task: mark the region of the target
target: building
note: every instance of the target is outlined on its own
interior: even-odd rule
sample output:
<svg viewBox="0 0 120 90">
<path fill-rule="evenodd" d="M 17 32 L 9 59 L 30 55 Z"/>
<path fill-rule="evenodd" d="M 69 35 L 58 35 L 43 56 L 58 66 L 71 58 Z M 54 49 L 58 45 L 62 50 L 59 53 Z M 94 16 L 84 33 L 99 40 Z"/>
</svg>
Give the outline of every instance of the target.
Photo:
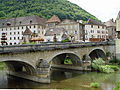
<svg viewBox="0 0 120 90">
<path fill-rule="evenodd" d="M 110 19 L 110 20 L 104 23 L 107 27 L 108 32 L 108 36 L 109 40 L 115 40 L 116 36 L 116 23 L 112 20 L 114 19 Z"/>
<path fill-rule="evenodd" d="M 106 40 L 108 37 L 108 31 L 106 25 L 103 24 L 91 19 L 89 19 L 85 24 L 85 41 L 88 42 L 96 42 Z"/>
<path fill-rule="evenodd" d="M 116 56 L 119 60 L 120 58 L 120 10 L 116 19 L 116 30 L 117 34 L 116 43 Z"/>
<path fill-rule="evenodd" d="M 62 21 L 55 15 L 54 14 L 51 18 L 46 21 L 46 27 L 50 28 L 48 27 L 54 27 L 59 23 Z"/>
<path fill-rule="evenodd" d="M 62 21 L 57 25 L 56 26 L 56 27 L 63 28 L 65 29 L 68 34 L 70 39 L 74 39 L 74 41 L 83 41 L 83 35 L 84 29 L 84 25 L 80 23 L 69 19 L 66 19 Z"/>
<path fill-rule="evenodd" d="M 40 34 L 37 36 L 42 37 L 44 36 L 44 32 L 46 20 L 43 19 L 37 16 L 33 15 L 34 16 L 28 16 L 22 17 L 12 18 L 8 19 L 10 18 L 0 20 L 0 37 L 0 39 L 2 35 L 1 35 L 2 33 L 6 33 L 6 37 L 7 39 L 6 41 L 8 45 L 11 45 L 20 44 L 20 42 L 23 38 L 23 33 L 28 27 L 32 33 L 34 32 Z"/>
<path fill-rule="evenodd" d="M 57 42 L 58 40 L 58 42 L 66 39 L 67 37 L 68 39 L 68 36 L 64 28 L 59 28 L 53 27 L 51 28 L 46 28 L 46 32 L 44 36 L 45 43 L 46 42 Z"/>
</svg>

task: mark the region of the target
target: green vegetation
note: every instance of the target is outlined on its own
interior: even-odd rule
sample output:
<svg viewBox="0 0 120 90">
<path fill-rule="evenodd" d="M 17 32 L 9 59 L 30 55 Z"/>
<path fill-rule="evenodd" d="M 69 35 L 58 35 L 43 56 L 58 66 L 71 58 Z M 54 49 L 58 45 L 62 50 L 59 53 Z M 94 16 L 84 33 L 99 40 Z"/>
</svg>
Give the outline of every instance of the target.
<svg viewBox="0 0 120 90">
<path fill-rule="evenodd" d="M 109 63 L 116 64 L 120 64 L 120 60 L 115 57 L 117 56 L 113 56 L 113 59 L 109 61 Z"/>
<path fill-rule="evenodd" d="M 72 61 L 68 58 L 64 60 L 64 64 L 72 64 Z"/>
<path fill-rule="evenodd" d="M 114 90 L 120 90 L 120 82 L 116 82 L 116 86 Z"/>
<path fill-rule="evenodd" d="M 65 38 L 67 39 L 60 41 L 64 43 L 65 42 L 69 42 L 71 41 L 67 38 Z"/>
<path fill-rule="evenodd" d="M 90 87 L 97 88 L 99 87 L 99 84 L 97 83 L 92 83 L 91 82 Z"/>
<path fill-rule="evenodd" d="M 7 68 L 5 63 L 1 62 L 0 63 L 0 70 L 6 70 Z"/>
<path fill-rule="evenodd" d="M 79 20 L 87 21 L 89 18 L 99 21 L 96 17 L 92 15 L 80 7 L 75 4 L 72 3 L 66 0 L 0 0 L 0 19 L 6 18 L 17 17 L 25 16 L 36 15 L 41 17 L 45 19 L 49 19 L 52 15 L 56 15 L 62 20 L 68 18 L 68 19 Z"/>
<path fill-rule="evenodd" d="M 92 68 L 101 72 L 106 73 L 111 73 L 115 71 L 119 71 L 119 67 L 114 65 L 105 65 L 105 61 L 101 58 L 97 58 L 99 59 L 95 59 L 92 63 Z"/>
</svg>

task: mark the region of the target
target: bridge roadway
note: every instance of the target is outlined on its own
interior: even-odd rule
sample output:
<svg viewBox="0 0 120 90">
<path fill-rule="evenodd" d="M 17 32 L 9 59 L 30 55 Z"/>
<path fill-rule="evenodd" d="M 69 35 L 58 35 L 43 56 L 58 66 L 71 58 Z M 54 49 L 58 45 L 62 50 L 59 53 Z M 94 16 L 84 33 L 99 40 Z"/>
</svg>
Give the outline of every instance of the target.
<svg viewBox="0 0 120 90">
<path fill-rule="evenodd" d="M 104 59 L 107 59 L 106 54 L 106 52 L 110 52 L 111 56 L 114 55 L 115 55 L 115 42 L 91 42 L 73 43 L 70 42 L 66 43 L 43 43 L 32 45 L 20 45 L 4 46 L 0 46 L 0 61 L 5 63 L 7 65 L 9 72 L 8 74 L 30 80 L 42 83 L 50 83 L 50 75 L 51 69 L 52 67 L 57 68 L 65 69 L 78 70 L 90 70 L 91 61 L 96 58 L 98 58 L 100 57 Z M 70 59 L 72 63 L 72 67 L 69 66 L 71 65 L 65 65 L 64 62 L 66 58 L 68 58 Z"/>
</svg>

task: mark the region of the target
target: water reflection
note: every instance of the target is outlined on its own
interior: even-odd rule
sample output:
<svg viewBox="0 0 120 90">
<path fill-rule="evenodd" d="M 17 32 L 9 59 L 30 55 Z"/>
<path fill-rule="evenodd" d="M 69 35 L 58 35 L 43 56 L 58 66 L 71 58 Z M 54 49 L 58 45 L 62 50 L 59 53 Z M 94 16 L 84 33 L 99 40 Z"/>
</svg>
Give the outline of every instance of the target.
<svg viewBox="0 0 120 90">
<path fill-rule="evenodd" d="M 1 90 L 3 88 L 11 88 L 15 89 L 14 88 L 18 89 L 22 88 L 21 89 L 25 88 L 26 90 L 26 88 L 39 89 L 50 89 L 48 88 L 58 89 L 67 88 L 77 90 L 79 89 L 84 90 L 95 90 L 95 89 L 89 87 L 90 83 L 94 82 L 98 82 L 100 85 L 100 86 L 97 90 L 112 90 L 113 87 L 114 89 L 115 83 L 115 82 L 120 81 L 120 72 L 111 74 L 107 74 L 94 72 L 86 72 L 74 71 L 74 72 L 63 70 L 52 70 L 51 75 L 51 83 L 49 84 L 44 84 L 36 83 L 31 81 L 25 80 L 18 78 L 14 78 L 10 76 L 8 77 L 5 72 L 6 71 L 0 71 L 0 86 Z"/>
</svg>

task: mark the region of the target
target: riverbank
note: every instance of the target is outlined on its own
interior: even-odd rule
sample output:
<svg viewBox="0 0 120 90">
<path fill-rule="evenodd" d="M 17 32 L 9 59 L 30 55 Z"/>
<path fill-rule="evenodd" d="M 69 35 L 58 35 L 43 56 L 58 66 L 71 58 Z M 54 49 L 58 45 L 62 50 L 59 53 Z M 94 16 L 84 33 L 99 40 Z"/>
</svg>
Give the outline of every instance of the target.
<svg viewBox="0 0 120 90">
<path fill-rule="evenodd" d="M 7 68 L 6 64 L 2 62 L 0 62 L 0 70 L 6 70 Z"/>
</svg>

